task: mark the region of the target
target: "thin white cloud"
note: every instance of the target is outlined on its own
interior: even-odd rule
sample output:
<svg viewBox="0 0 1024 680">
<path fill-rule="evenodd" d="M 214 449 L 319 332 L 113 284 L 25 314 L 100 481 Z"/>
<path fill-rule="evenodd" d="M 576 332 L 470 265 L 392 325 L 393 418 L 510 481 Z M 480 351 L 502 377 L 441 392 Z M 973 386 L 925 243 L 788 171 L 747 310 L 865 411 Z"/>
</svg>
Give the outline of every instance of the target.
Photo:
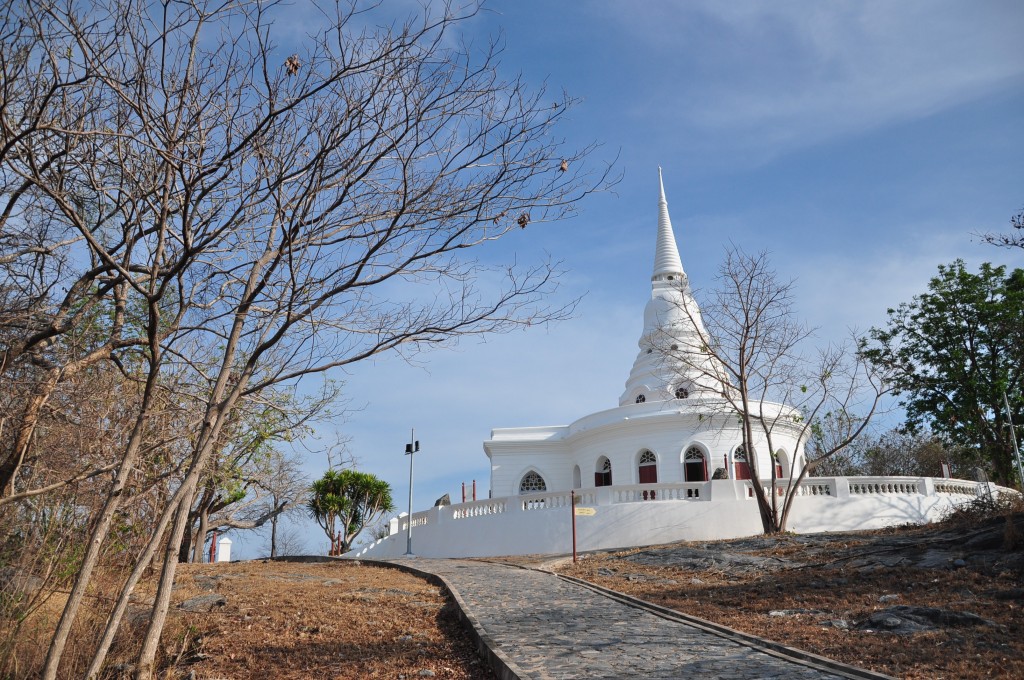
<svg viewBox="0 0 1024 680">
<path fill-rule="evenodd" d="M 753 2 L 645 3 L 641 13 L 617 4 L 609 7 L 628 28 L 649 47 L 660 84 L 636 103 L 636 115 L 672 115 L 694 131 L 713 136 L 704 140 L 714 146 L 742 147 L 769 157 L 781 151 L 890 124 L 921 118 L 1007 87 L 1018 86 L 1024 79 L 1024 56 L 1019 37 L 1024 24 L 1024 4 L 1017 2 Z"/>
<path fill-rule="evenodd" d="M 799 314 L 819 330 L 817 334 L 821 339 L 836 339 L 846 337 L 849 329 L 856 328 L 863 336 L 871 326 L 883 326 L 886 322 L 886 310 L 897 306 L 926 291 L 929 281 L 938 274 L 938 264 L 947 264 L 962 258 L 970 271 L 976 271 L 982 262 L 1006 264 L 1008 268 L 1024 267 L 1024 251 L 997 248 L 971 240 L 970 235 L 958 229 L 946 229 L 933 223 L 905 225 L 907 231 L 920 235 L 911 245 L 911 239 L 897 244 L 878 244 L 875 252 L 869 257 L 852 259 L 842 252 L 835 251 L 818 253 L 813 258 L 791 259 L 794 253 L 784 253 L 779 261 L 796 276 Z"/>
</svg>

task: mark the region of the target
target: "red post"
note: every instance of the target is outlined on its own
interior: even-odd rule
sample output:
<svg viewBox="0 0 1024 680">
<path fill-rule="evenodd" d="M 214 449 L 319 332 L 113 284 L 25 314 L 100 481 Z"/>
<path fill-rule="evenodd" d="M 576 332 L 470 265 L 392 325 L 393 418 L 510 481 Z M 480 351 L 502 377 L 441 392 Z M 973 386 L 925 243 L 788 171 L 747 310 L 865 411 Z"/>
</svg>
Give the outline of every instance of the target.
<svg viewBox="0 0 1024 680">
<path fill-rule="evenodd" d="M 476 485 L 475 478 L 472 482 L 472 497 L 473 501 L 477 501 L 476 494 Z"/>
<path fill-rule="evenodd" d="M 462 482 L 462 503 L 466 503 L 466 493 L 465 484 L 466 483 Z"/>
<path fill-rule="evenodd" d="M 573 563 L 577 563 L 577 551 L 576 528 L 576 523 L 575 516 L 576 518 L 575 508 L 576 502 L 574 489 L 571 492 L 571 502 L 572 524 L 572 535 L 573 557 Z"/>
<path fill-rule="evenodd" d="M 216 552 L 217 534 L 216 530 L 213 530 L 211 538 L 211 543 L 209 551 L 209 562 L 211 563 L 215 562 Z"/>
</svg>

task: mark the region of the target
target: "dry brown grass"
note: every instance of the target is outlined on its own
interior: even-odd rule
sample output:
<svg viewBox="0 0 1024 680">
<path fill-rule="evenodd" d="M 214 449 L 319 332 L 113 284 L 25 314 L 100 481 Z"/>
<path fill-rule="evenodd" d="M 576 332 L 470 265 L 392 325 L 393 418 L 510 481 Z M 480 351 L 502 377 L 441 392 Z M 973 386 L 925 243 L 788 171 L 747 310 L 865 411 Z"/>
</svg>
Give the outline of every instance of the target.
<svg viewBox="0 0 1024 680">
<path fill-rule="evenodd" d="M 0 607 L 0 677 L 9 680 L 35 677 L 41 672 L 54 629 L 67 599 L 68 591 L 66 586 L 56 588 L 48 585 L 28 599 L 27 607 Z M 86 596 L 70 635 L 61 662 L 61 678 L 77 678 L 84 675 L 104 626 L 117 591 L 108 581 L 105 574 L 99 574 L 94 585 Z M 117 666 L 137 654 L 143 631 L 126 625 L 116 638 L 108 656 L 108 666 Z"/>
<path fill-rule="evenodd" d="M 169 660 L 175 661 L 175 678 L 194 670 L 196 679 L 270 677 L 281 680 L 315 678 L 421 678 L 421 670 L 434 673 L 433 677 L 460 680 L 492 678 L 460 624 L 450 600 L 440 589 L 418 578 L 396 570 L 339 562 L 313 564 L 257 561 L 242 563 L 180 566 L 175 602 L 203 593 L 204 577 L 215 577 L 214 590 L 227 598 L 227 604 L 208 614 L 180 614 L 164 638 Z"/>
<path fill-rule="evenodd" d="M 161 641 L 159 678 L 231 679 L 268 678 L 282 679 L 434 678 L 458 680 L 493 678 L 458 620 L 450 597 L 423 580 L 396 570 L 371 567 L 348 562 L 302 563 L 257 561 L 227 564 L 178 566 L 172 610 Z M 6 680 L 35 677 L 41 668 L 52 631 L 67 595 L 51 591 L 47 600 L 19 625 L 6 667 L 0 674 Z M 153 583 L 149 582 L 141 584 L 106 664 L 105 680 L 129 677 L 144 632 Z M 97 593 L 81 613 L 62 665 L 61 678 L 81 678 L 107 613 L 106 598 Z M 185 599 L 214 592 L 226 597 L 226 604 L 208 613 L 186 613 L 176 606 Z M 0 617 L 0 641 L 13 631 L 14 619 Z"/>
</svg>

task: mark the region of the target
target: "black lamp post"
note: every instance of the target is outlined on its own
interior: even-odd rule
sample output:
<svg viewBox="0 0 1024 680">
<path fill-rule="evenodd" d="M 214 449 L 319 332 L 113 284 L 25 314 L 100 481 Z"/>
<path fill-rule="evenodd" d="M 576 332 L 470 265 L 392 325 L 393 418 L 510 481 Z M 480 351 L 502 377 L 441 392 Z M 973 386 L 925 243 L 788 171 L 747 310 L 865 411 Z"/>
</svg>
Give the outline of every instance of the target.
<svg viewBox="0 0 1024 680">
<path fill-rule="evenodd" d="M 413 487 L 413 463 L 414 453 L 418 452 L 420 448 L 418 441 L 414 439 L 414 430 L 412 430 L 410 443 L 405 446 L 405 455 L 409 455 L 410 461 L 409 484 L 408 517 L 407 518 L 407 545 L 406 556 L 413 556 L 412 547 L 412 509 Z"/>
</svg>

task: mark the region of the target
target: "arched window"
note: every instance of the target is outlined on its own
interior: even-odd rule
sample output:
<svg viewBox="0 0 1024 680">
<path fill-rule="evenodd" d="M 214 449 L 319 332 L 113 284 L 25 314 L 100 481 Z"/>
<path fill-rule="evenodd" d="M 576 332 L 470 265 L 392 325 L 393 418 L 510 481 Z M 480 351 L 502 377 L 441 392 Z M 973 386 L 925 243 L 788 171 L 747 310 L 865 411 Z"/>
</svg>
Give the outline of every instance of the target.
<svg viewBox="0 0 1024 680">
<path fill-rule="evenodd" d="M 657 483 L 657 462 L 655 454 L 648 450 L 644 450 L 639 457 L 638 470 L 639 483 L 643 484 L 652 483 Z"/>
<path fill-rule="evenodd" d="M 577 464 L 573 469 L 573 489 L 577 489 L 581 488 L 581 472 L 580 468 Z"/>
<path fill-rule="evenodd" d="M 610 461 L 607 457 L 602 456 L 598 459 L 595 474 L 595 486 L 612 486 L 612 469 Z"/>
<path fill-rule="evenodd" d="M 702 450 L 696 446 L 691 446 L 686 452 L 684 458 L 684 473 L 686 482 L 704 482 L 708 480 L 707 467 L 706 459 Z"/>
<path fill-rule="evenodd" d="M 641 394 L 636 397 L 635 402 L 635 403 L 639 404 L 641 403 L 645 403 L 646 399 L 645 394 Z"/>
<path fill-rule="evenodd" d="M 546 491 L 546 484 L 542 476 L 535 471 L 531 470 L 524 475 L 519 486 L 519 494 L 525 494 Z"/>
<path fill-rule="evenodd" d="M 740 480 L 747 480 L 751 479 L 751 475 L 748 460 L 747 453 L 742 443 L 734 451 L 733 456 L 735 472 L 735 479 Z"/>
</svg>

